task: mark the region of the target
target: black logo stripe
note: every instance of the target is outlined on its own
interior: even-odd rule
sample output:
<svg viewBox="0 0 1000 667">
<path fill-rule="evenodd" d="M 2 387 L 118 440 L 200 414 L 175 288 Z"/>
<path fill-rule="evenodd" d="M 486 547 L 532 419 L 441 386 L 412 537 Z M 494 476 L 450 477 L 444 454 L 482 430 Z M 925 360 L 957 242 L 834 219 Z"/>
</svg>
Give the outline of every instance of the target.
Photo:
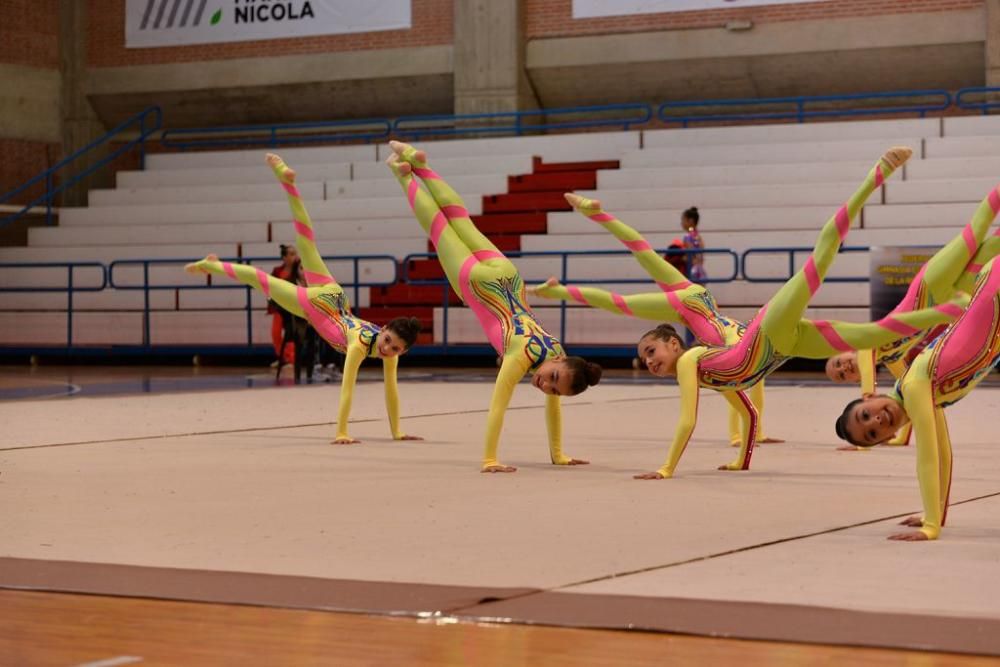
<svg viewBox="0 0 1000 667">
<path fill-rule="evenodd" d="M 166 7 L 170 0 L 161 0 L 161 2 L 157 14 L 153 27 L 155 29 L 161 28 L 160 27 Z"/>
<path fill-rule="evenodd" d="M 184 12 L 183 12 L 179 26 L 181 27 L 185 27 L 191 10 L 194 2 L 194 0 L 187 0 Z"/>
<path fill-rule="evenodd" d="M 197 10 L 193 23 L 195 26 L 199 25 L 206 5 L 208 0 L 201 0 Z"/>
<path fill-rule="evenodd" d="M 140 26 L 140 30 L 146 29 L 155 0 L 147 0 L 147 3 Z"/>
<path fill-rule="evenodd" d="M 175 20 L 180 4 L 182 0 L 175 0 L 169 16 L 168 22 L 166 27 L 169 28 L 173 27 Z"/>
</svg>

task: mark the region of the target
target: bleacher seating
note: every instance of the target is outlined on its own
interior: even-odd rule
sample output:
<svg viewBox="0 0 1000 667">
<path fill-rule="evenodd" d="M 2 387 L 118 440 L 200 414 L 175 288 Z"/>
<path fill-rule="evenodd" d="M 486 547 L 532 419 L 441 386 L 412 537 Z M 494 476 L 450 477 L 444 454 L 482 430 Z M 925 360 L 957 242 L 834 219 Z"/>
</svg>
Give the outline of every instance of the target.
<svg viewBox="0 0 1000 667">
<path fill-rule="evenodd" d="M 481 229 L 506 251 L 618 250 L 619 242 L 598 226 L 570 210 L 560 196 L 565 189 L 600 198 L 608 210 L 644 233 L 655 247 L 665 248 L 681 232 L 679 211 L 694 204 L 701 210 L 703 235 L 709 248 L 730 248 L 738 254 L 749 248 L 812 246 L 818 229 L 852 191 L 879 154 L 891 145 L 908 144 L 916 151 L 908 164 L 865 207 L 847 245 L 939 244 L 951 238 L 970 217 L 981 198 L 1000 181 L 1000 121 L 995 117 L 944 118 L 616 132 L 420 142 L 437 170 L 459 191 Z M 91 191 L 89 208 L 63 208 L 57 226 L 30 229 L 28 247 L 0 248 L 0 262 L 112 261 L 140 258 L 195 259 L 211 251 L 226 257 L 275 257 L 263 266 L 277 264 L 277 245 L 294 241 L 286 199 L 263 160 L 264 149 L 150 155 L 146 170 L 118 172 L 116 189 Z M 320 251 L 326 255 L 387 255 L 400 262 L 408 254 L 429 252 L 427 241 L 384 163 L 386 145 L 278 149 L 297 171 L 299 186 L 316 226 Z M 152 344 L 245 344 L 244 289 L 170 289 L 150 293 Z M 143 292 L 109 289 L 74 295 L 74 342 L 80 344 L 141 344 Z M 65 343 L 65 293 L 0 293 L 0 345 Z M 412 310 L 434 328 L 434 341 L 443 340 L 440 287 L 396 285 L 348 290 L 363 315 L 379 322 Z M 629 344 L 650 325 L 571 305 L 567 314 L 566 343 Z M 649 285 L 615 281 L 647 279 L 629 256 L 584 256 L 568 260 L 570 281 L 598 279 L 619 292 L 648 291 Z M 827 283 L 814 300 L 811 317 L 867 320 L 868 287 L 865 283 Z M 734 317 L 749 317 L 778 285 L 739 280 L 710 286 L 719 303 Z M 11 286 L 65 285 L 65 269 L 0 269 L 0 281 Z M 483 343 L 476 320 L 466 308 L 449 308 L 448 341 Z M 561 271 L 557 256 L 515 259 L 527 281 L 540 281 Z M 786 254 L 753 255 L 746 272 L 756 278 L 787 275 Z M 151 266 L 151 282 L 162 285 L 203 285 L 206 278 L 188 276 L 175 264 Z M 840 256 L 830 276 L 867 276 L 867 253 Z M 395 269 L 386 258 L 360 261 L 359 272 L 366 281 L 390 280 Z M 561 319 L 555 303 L 532 298 L 543 322 L 558 333 Z M 727 254 L 708 254 L 708 274 L 721 277 L 733 273 L 733 258 Z M 263 298 L 255 293 L 254 341 L 269 340 Z M 116 266 L 114 278 L 119 285 L 141 285 L 141 266 Z M 415 278 L 441 275 L 432 261 L 414 261 L 410 267 Z M 349 283 L 353 278 L 352 262 L 332 262 L 333 273 Z M 97 274 L 84 268 L 74 274 L 77 285 L 93 284 Z"/>
</svg>

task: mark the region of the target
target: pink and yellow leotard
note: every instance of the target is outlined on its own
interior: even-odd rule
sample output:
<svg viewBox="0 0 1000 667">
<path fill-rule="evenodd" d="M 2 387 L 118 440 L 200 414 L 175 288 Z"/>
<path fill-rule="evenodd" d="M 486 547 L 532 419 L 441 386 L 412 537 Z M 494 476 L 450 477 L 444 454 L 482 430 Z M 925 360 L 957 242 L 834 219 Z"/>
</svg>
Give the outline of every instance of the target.
<svg viewBox="0 0 1000 667">
<path fill-rule="evenodd" d="M 892 314 L 877 322 L 862 324 L 802 319 L 802 315 L 834 260 L 854 218 L 866 200 L 911 154 L 910 149 L 890 149 L 869 173 L 862 185 L 823 227 L 814 250 L 804 267 L 789 280 L 756 315 L 737 344 L 729 347 L 699 346 L 686 351 L 677 362 L 677 379 L 681 394 L 681 415 L 667 459 L 657 472 L 664 478 L 672 475 L 692 433 L 696 422 L 699 389 L 703 387 L 723 392 L 728 401 L 743 414 L 743 441 L 738 458 L 722 467 L 729 470 L 748 469 L 755 441 L 756 415 L 754 407 L 741 391 L 757 383 L 792 357 L 825 358 L 844 351 L 877 347 L 941 323 L 954 320 L 961 312 L 960 306 L 950 303 L 920 311 Z"/>
<path fill-rule="evenodd" d="M 348 297 L 329 271 L 316 248 L 314 229 L 299 192 L 294 183 L 294 173 L 275 155 L 270 161 L 278 181 L 287 193 L 296 232 L 296 244 L 308 286 L 304 287 L 276 278 L 254 267 L 217 260 L 211 256 L 193 265 L 199 270 L 227 276 L 261 291 L 288 312 L 308 320 L 323 339 L 346 356 L 341 388 L 336 441 L 353 441 L 347 432 L 354 390 L 360 365 L 365 358 L 380 358 L 376 343 L 379 327 L 354 315 L 351 311 Z M 398 440 L 406 437 L 400 426 L 400 411 L 397 381 L 398 357 L 384 357 L 383 362 L 386 406 L 393 438 Z"/>
<path fill-rule="evenodd" d="M 497 458 L 497 450 L 505 412 L 515 388 L 525 374 L 532 373 L 544 360 L 566 356 L 561 344 L 540 325 L 526 302 L 524 284 L 516 268 L 475 226 L 459 195 L 435 172 L 417 157 L 417 151 L 407 146 L 400 157 L 413 168 L 405 174 L 396 162 L 389 164 L 403 189 L 419 223 L 427 233 L 437 253 L 439 261 L 453 289 L 474 312 L 490 343 L 502 360 L 488 414 L 482 467 L 484 471 L 502 467 Z M 561 439 L 561 407 L 559 395 L 546 395 L 546 417 L 551 461 L 559 466 L 574 461 L 563 453 Z M 414 177 L 420 177 L 424 187 Z"/>
<path fill-rule="evenodd" d="M 957 402 L 970 393 L 1000 361 L 1000 259 L 991 259 L 979 275 L 971 302 L 963 315 L 917 357 L 888 396 L 901 404 L 911 421 L 916 439 L 918 480 L 924 509 L 922 532 L 930 539 L 937 539 L 946 519 L 951 480 L 952 454 L 944 408 Z"/>
</svg>

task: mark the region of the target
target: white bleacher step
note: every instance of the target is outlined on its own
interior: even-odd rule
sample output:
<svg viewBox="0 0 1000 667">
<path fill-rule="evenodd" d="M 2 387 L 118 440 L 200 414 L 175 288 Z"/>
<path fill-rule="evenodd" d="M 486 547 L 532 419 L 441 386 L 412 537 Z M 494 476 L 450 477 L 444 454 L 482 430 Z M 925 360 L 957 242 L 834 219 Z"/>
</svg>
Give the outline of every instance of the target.
<svg viewBox="0 0 1000 667">
<path fill-rule="evenodd" d="M 757 230 L 779 231 L 784 230 L 817 230 L 837 210 L 829 206 L 789 206 L 783 207 L 721 208 L 699 207 L 701 226 L 705 233 Z M 658 208 L 646 210 L 630 210 L 619 215 L 621 220 L 642 233 L 669 233 L 673 230 L 679 239 L 684 233 L 680 226 L 680 208 L 667 211 Z M 595 223 L 576 212 L 554 212 L 548 214 L 547 231 L 549 235 L 592 233 L 598 230 Z M 612 209 L 608 208 L 608 213 L 617 213 Z"/>
<path fill-rule="evenodd" d="M 529 153 L 518 153 L 510 155 L 482 156 L 468 157 L 464 156 L 435 158 L 431 156 L 430 167 L 447 180 L 454 176 L 493 175 L 515 175 L 531 173 L 533 168 L 533 156 Z M 350 180 L 384 179 L 392 181 L 398 190 L 402 191 L 390 169 L 382 162 L 376 163 L 357 163 L 353 165 L 353 175 Z"/>
<path fill-rule="evenodd" d="M 927 159 L 962 157 L 993 156 L 1000 154 L 1000 136 L 992 135 L 988 136 L 967 136 L 936 138 L 926 139 L 924 155 Z"/>
<path fill-rule="evenodd" d="M 291 215 L 287 202 L 279 200 L 271 202 L 212 204 L 178 204 L 151 206 L 92 207 L 86 208 L 63 208 L 60 213 L 60 225 L 105 225 L 128 224 L 138 225 L 155 224 L 266 222 L 288 220 Z M 369 198 L 314 202 L 309 205 L 309 214 L 317 219 L 336 220 L 365 219 L 390 217 L 398 218 L 413 214 L 405 197 L 401 191 L 398 197 Z M 482 210 L 481 198 L 467 200 L 467 207 L 471 214 L 478 215 Z"/>
<path fill-rule="evenodd" d="M 979 116 L 967 116 L 943 118 L 943 136 L 947 138 L 963 136 L 987 136 L 1000 134 L 1000 116 L 993 115 L 987 116 L 977 115 Z"/>
<path fill-rule="evenodd" d="M 906 138 L 940 136 L 940 120 L 932 118 L 920 119 L 848 121 L 725 127 L 701 127 L 661 130 L 648 130 L 643 133 L 643 144 L 647 148 L 752 144 L 779 144 L 784 143 L 838 141 L 873 139 L 884 141 Z"/>
<path fill-rule="evenodd" d="M 828 206 L 832 208 L 831 214 L 853 194 L 858 184 L 850 182 L 815 184 L 808 187 L 796 185 L 770 185 L 658 188 L 619 190 L 581 190 L 576 193 L 586 197 L 598 198 L 609 211 L 621 211 L 658 209 L 674 209 L 677 213 L 692 205 L 722 208 L 805 206 Z M 867 199 L 866 206 L 871 207 L 881 205 L 881 192 L 876 191 Z"/>
<path fill-rule="evenodd" d="M 936 158 L 916 160 L 912 159 L 905 165 L 904 181 L 913 181 L 951 179 L 981 178 L 992 177 L 1000 184 L 1000 157 L 986 156 L 973 156 L 971 157 Z"/>
<path fill-rule="evenodd" d="M 145 302 L 143 293 L 138 290 L 121 290 L 108 289 L 98 292 L 75 292 L 73 298 L 73 311 L 121 311 L 142 310 Z M 65 311 L 67 307 L 67 297 L 65 293 L 22 293 L 0 292 L 0 311 L 18 310 L 33 311 Z M 154 309 L 175 309 L 176 297 L 174 291 L 158 290 L 150 292 L 150 307 Z"/>
<path fill-rule="evenodd" d="M 903 241 L 922 243 L 924 238 L 928 236 L 934 238 L 930 242 L 937 242 L 940 238 L 928 228 L 943 228 L 953 230 L 953 234 L 961 231 L 961 227 L 970 220 L 982 198 L 988 192 L 981 192 L 973 199 L 957 203 L 900 203 L 866 209 L 864 213 L 864 225 L 867 231 L 889 231 Z"/>
<path fill-rule="evenodd" d="M 444 176 L 444 167 L 437 166 L 440 159 L 478 155 L 480 160 L 490 161 L 496 156 L 528 154 L 538 156 L 547 162 L 568 162 L 616 159 L 622 152 L 640 148 L 640 131 L 601 132 L 476 139 L 452 139 L 440 141 L 429 140 L 412 142 L 414 146 L 427 152 L 431 166 Z M 391 150 L 387 143 L 379 143 L 379 159 L 384 160 Z"/>
<path fill-rule="evenodd" d="M 909 146 L 914 150 L 916 158 L 920 156 L 921 137 L 909 137 L 890 140 L 859 140 L 738 145 L 696 147 L 648 148 L 623 154 L 620 165 L 624 168 L 633 168 L 647 166 L 690 166 L 735 165 L 760 166 L 773 164 L 810 163 L 825 160 L 830 162 L 868 160 L 872 166 L 886 150 L 895 145 Z"/>
<path fill-rule="evenodd" d="M 316 244 L 319 251 L 324 257 L 335 256 L 364 255 L 386 255 L 401 259 L 409 254 L 427 252 L 427 242 L 426 237 L 408 237 L 410 238 L 376 239 L 369 238 L 344 241 L 328 240 L 321 240 Z M 290 234 L 283 242 L 276 235 L 274 243 L 263 244 L 251 243 L 243 245 L 243 255 L 247 257 L 266 256 L 273 255 L 277 258 L 278 246 L 279 242 L 290 243 L 295 243 Z M 338 272 L 331 268 L 336 276 Z"/>
<path fill-rule="evenodd" d="M 177 296 L 176 303 L 179 310 L 223 310 L 244 309 L 246 304 L 246 295 L 243 290 L 223 289 L 204 289 L 202 290 L 180 290 Z M 355 290 L 349 286 L 346 290 L 352 308 L 362 308 L 370 306 L 370 288 L 359 288 L 357 301 L 355 297 Z M 266 308 L 266 299 L 261 291 L 256 290 L 252 291 L 252 304 L 255 309 Z M 174 304 L 172 296 L 171 309 Z"/>
<path fill-rule="evenodd" d="M 138 345 L 142 343 L 142 314 L 130 312 L 102 313 L 80 312 L 73 315 L 73 345 Z M 0 345 L 42 346 L 64 346 L 67 342 L 67 314 L 58 312 L 8 313 L 0 312 Z"/>
<path fill-rule="evenodd" d="M 218 243 L 209 248 L 201 244 L 189 244 L 116 246 L 14 247 L 0 248 L 0 262 L 73 262 L 94 261 L 108 263 L 120 259 L 161 258 L 194 260 L 202 258 L 209 252 L 214 252 L 223 257 L 236 257 L 239 249 L 236 244 Z M 273 243 L 266 254 L 277 256 L 277 243 Z"/>
<path fill-rule="evenodd" d="M 259 184 L 237 185 L 216 185 L 173 187 L 122 188 L 111 190 L 90 190 L 88 204 L 92 207 L 125 206 L 184 203 L 213 203 L 220 204 L 238 202 L 259 202 L 279 201 L 285 198 L 284 190 L 274 181 L 274 188 L 266 188 Z M 324 184 L 320 182 L 306 182 L 297 185 L 305 202 L 322 200 L 324 196 Z"/>
<path fill-rule="evenodd" d="M 285 147 L 271 148 L 258 148 L 231 150 L 161 153 L 148 155 L 146 159 L 147 169 L 154 170 L 174 170 L 207 167 L 240 167 L 261 165 L 266 167 L 266 155 L 271 152 L 279 154 L 286 163 L 294 168 L 299 164 L 321 164 L 344 163 L 376 160 L 376 150 L 374 144 L 361 144 L 341 146 L 321 146 L 294 148 Z"/>
<path fill-rule="evenodd" d="M 401 193 L 401 188 L 394 179 L 380 178 L 374 179 L 347 181 L 326 181 L 326 198 L 332 200 L 344 198 L 395 197 Z M 465 175 L 456 174 L 447 178 L 448 185 L 452 188 L 464 199 L 469 200 L 486 195 L 503 194 L 507 192 L 508 184 L 508 174 L 504 173 Z"/>
<path fill-rule="evenodd" d="M 118 188 L 138 188 L 259 184 L 280 188 L 270 167 L 263 160 L 259 166 L 241 167 L 207 167 L 178 170 L 142 171 L 119 171 L 116 176 L 116 183 Z M 351 180 L 352 164 L 321 164 L 298 170 L 296 182 L 300 184 L 328 180 Z"/>
<path fill-rule="evenodd" d="M 38 247 L 104 245 L 108 246 L 150 244 L 175 244 L 179 242 L 206 244 L 252 242 L 267 242 L 269 237 L 269 223 L 244 222 L 240 223 L 167 224 L 134 226 L 124 225 L 77 225 L 61 227 L 38 227 L 29 229 L 29 242 L 31 246 Z"/>
<path fill-rule="evenodd" d="M 1000 171 L 997 176 L 988 178 L 949 179 L 889 182 L 885 186 L 885 204 L 907 204 L 954 203 L 958 202 L 973 203 L 980 201 L 1000 184 Z"/>
<path fill-rule="evenodd" d="M 150 336 L 152 345 L 247 345 L 247 321 L 245 312 L 237 311 L 167 311 L 150 313 Z M 253 344 L 271 344 L 271 317 L 263 310 L 254 310 L 251 321 Z"/>
<path fill-rule="evenodd" d="M 827 162 L 768 165 L 768 169 L 754 169 L 743 166 L 707 166 L 645 167 L 598 171 L 597 190 L 685 187 L 737 186 L 799 184 L 819 184 L 843 182 L 860 182 L 873 164 L 869 161 Z"/>
</svg>

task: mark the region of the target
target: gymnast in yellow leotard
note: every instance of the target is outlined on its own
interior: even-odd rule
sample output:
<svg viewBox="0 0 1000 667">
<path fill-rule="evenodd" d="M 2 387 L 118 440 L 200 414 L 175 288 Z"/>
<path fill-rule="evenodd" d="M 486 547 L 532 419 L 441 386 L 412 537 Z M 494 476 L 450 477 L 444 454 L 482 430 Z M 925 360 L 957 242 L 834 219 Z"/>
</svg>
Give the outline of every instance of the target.
<svg viewBox="0 0 1000 667">
<path fill-rule="evenodd" d="M 869 195 L 913 153 L 909 148 L 894 148 L 886 152 L 854 194 L 823 227 L 814 251 L 801 270 L 782 286 L 773 298 L 758 312 L 737 344 L 729 347 L 699 346 L 687 350 L 672 326 L 664 324 L 643 336 L 638 345 L 638 355 L 655 376 L 676 376 L 681 394 L 681 414 L 666 462 L 657 471 L 635 476 L 641 479 L 660 479 L 672 476 L 696 424 L 699 388 L 704 387 L 719 391 L 743 415 L 743 442 L 737 458 L 719 469 L 735 470 L 748 469 L 757 431 L 756 410 L 742 391 L 757 383 L 792 357 L 825 358 L 836 352 L 882 345 L 942 322 L 953 321 L 961 312 L 961 306 L 952 303 L 914 312 L 893 314 L 875 323 L 860 324 L 802 319 L 802 315 L 834 260 L 855 216 Z"/>
<path fill-rule="evenodd" d="M 916 439 L 917 474 L 923 505 L 923 516 L 906 518 L 903 524 L 920 530 L 893 534 L 888 539 L 916 541 L 938 538 L 946 520 L 952 469 L 952 449 L 944 409 L 968 395 L 1000 361 L 1000 259 L 991 259 L 979 274 L 971 302 L 960 318 L 918 355 L 888 395 L 877 395 L 851 401 L 836 422 L 836 433 L 855 446 L 871 446 L 888 440 L 902 426 L 912 423 Z"/>
<path fill-rule="evenodd" d="M 983 266 L 1000 253 L 1000 228 L 988 236 L 989 229 L 1000 208 L 1000 189 L 994 187 L 979 205 L 971 220 L 960 233 L 931 257 L 914 278 L 903 299 L 893 312 L 902 312 L 924 308 L 950 299 L 958 292 L 972 292 L 977 277 Z M 945 327 L 939 326 L 872 350 L 845 352 L 827 359 L 826 373 L 835 383 L 860 381 L 862 397 L 875 394 L 876 367 L 883 363 L 897 381 L 903 376 L 910 364 L 928 344 L 939 336 Z M 910 437 L 911 424 L 903 425 L 898 434 L 883 444 L 892 445 L 906 445 Z"/>
<path fill-rule="evenodd" d="M 703 285 L 691 282 L 676 268 L 659 255 L 637 231 L 603 210 L 599 201 L 568 193 L 564 197 L 579 213 L 603 226 L 631 251 L 636 260 L 657 284 L 659 291 L 628 295 L 623 295 L 593 287 L 562 285 L 554 278 L 543 284 L 532 288 L 532 293 L 545 298 L 571 300 L 616 314 L 650 320 L 683 323 L 701 345 L 727 346 L 736 344 L 746 330 L 746 324 L 721 314 L 713 296 Z M 758 443 L 780 443 L 784 440 L 763 436 L 764 381 L 760 381 L 747 392 L 759 416 L 759 430 Z M 730 442 L 734 447 L 741 444 L 740 411 L 731 407 L 729 423 Z"/>
<path fill-rule="evenodd" d="M 254 267 L 222 261 L 213 254 L 184 268 L 191 273 L 212 273 L 227 276 L 261 291 L 288 312 L 308 320 L 323 339 L 346 356 L 341 387 L 337 432 L 333 444 L 353 444 L 361 442 L 349 436 L 348 427 L 354 388 L 361 363 L 367 358 L 382 359 L 385 390 L 385 400 L 392 436 L 396 440 L 419 440 L 423 438 L 403 433 L 400 424 L 400 411 L 397 377 L 398 356 L 405 353 L 415 342 L 420 326 L 417 318 L 397 317 L 381 328 L 352 314 L 347 296 L 327 268 L 316 247 L 313 226 L 295 183 L 295 173 L 276 155 L 268 154 L 267 160 L 280 184 L 287 193 L 296 232 L 296 243 L 307 285 L 303 287 L 274 277 Z"/>
<path fill-rule="evenodd" d="M 497 450 L 505 412 L 517 384 L 525 374 L 532 373 L 531 385 L 546 394 L 546 416 L 551 462 L 558 465 L 571 465 L 588 463 L 563 454 L 562 448 L 560 396 L 578 394 L 601 379 L 601 367 L 577 357 L 567 356 L 560 342 L 543 329 L 526 303 L 524 283 L 516 268 L 474 225 L 460 197 L 438 174 L 428 167 L 426 154 L 400 142 L 389 142 L 393 151 L 387 162 L 403 189 L 418 221 L 435 247 L 439 261 L 453 289 L 474 312 L 490 342 L 502 360 L 487 418 L 485 451 L 481 468 L 482 472 L 514 472 L 516 468 L 501 464 L 497 458 Z"/>
</svg>

